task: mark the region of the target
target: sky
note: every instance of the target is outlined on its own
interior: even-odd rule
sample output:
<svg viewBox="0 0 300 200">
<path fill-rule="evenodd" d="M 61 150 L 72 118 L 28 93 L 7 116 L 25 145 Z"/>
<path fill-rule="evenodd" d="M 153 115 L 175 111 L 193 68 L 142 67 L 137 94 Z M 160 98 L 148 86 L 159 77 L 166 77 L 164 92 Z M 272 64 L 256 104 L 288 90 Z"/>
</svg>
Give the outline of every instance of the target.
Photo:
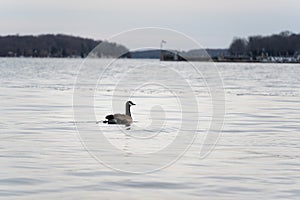
<svg viewBox="0 0 300 200">
<path fill-rule="evenodd" d="M 182 0 L 178 1 L 172 0 L 91 0 L 78 1 L 74 0 L 0 0 L 0 35 L 8 35 L 17 34 L 24 35 L 31 34 L 60 33 L 86 37 L 103 40 L 121 32 L 135 28 L 148 27 L 158 27 L 172 29 L 183 33 L 193 38 L 204 47 L 209 48 L 227 48 L 234 37 L 246 37 L 252 35 L 268 35 L 287 30 L 298 33 L 300 32 L 300 25 L 299 21 L 300 17 L 300 0 Z"/>
</svg>

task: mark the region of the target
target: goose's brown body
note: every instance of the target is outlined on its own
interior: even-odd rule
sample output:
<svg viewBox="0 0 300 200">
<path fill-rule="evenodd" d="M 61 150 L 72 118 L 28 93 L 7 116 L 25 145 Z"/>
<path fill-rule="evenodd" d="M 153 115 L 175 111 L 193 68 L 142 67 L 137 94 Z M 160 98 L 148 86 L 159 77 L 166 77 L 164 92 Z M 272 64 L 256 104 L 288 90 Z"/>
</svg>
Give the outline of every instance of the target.
<svg viewBox="0 0 300 200">
<path fill-rule="evenodd" d="M 119 114 L 107 115 L 105 118 L 108 120 L 104 121 L 104 123 L 113 124 L 119 124 L 130 125 L 132 122 L 133 121 L 131 115 L 130 108 L 132 105 L 136 105 L 133 102 L 129 101 L 125 103 L 125 106 L 126 114 Z"/>
</svg>

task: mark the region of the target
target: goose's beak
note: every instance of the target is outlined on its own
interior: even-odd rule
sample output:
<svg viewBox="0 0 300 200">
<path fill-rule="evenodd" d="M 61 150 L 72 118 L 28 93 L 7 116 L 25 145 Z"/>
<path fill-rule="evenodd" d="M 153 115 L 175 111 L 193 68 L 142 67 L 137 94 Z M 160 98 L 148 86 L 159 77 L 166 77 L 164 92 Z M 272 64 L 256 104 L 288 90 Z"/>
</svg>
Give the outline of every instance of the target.
<svg viewBox="0 0 300 200">
<path fill-rule="evenodd" d="M 133 105 L 137 105 L 134 103 L 130 104 Z"/>
</svg>

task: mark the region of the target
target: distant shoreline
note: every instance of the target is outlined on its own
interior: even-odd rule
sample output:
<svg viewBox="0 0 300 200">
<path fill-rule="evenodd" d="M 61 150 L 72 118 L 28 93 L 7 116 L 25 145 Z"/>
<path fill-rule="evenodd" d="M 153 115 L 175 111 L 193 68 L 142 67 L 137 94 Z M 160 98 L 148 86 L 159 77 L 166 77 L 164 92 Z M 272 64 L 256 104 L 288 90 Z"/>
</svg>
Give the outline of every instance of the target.
<svg viewBox="0 0 300 200">
<path fill-rule="evenodd" d="M 200 60 L 178 61 L 171 61 L 167 60 L 169 61 L 160 61 L 163 62 L 205 62 L 224 63 L 233 63 L 256 64 L 254 63 L 263 64 L 300 64 L 300 62 L 271 62 L 253 61 L 228 61 L 210 60 L 204 60 L 200 61 Z M 54 59 L 52 60 L 59 59 L 74 59 L 83 60 L 88 58 L 74 57 L 0 57 L 0 59 Z M 155 60 L 159 61 L 159 59 L 147 58 L 119 58 L 119 59 L 138 60 Z M 100 58 L 92 58 L 95 59 L 115 59 L 113 58 L 106 57 L 108 58 L 102 57 L 98 57 Z"/>
<path fill-rule="evenodd" d="M 69 35 L 59 34 L 45 34 L 36 36 L 30 35 L 26 35 L 22 36 L 16 35 L 0 36 L 0 57 L 41 58 L 85 58 L 89 56 L 97 58 L 112 58 L 120 57 L 130 59 L 157 59 L 163 61 L 212 61 L 220 63 L 300 63 L 300 34 L 296 34 L 289 32 L 282 32 L 282 33 L 269 36 L 252 36 L 247 39 L 239 38 L 235 38 L 229 48 L 209 49 L 192 49 L 184 51 L 173 49 L 163 49 L 162 47 L 155 49 L 148 49 L 137 51 L 131 51 L 123 45 L 106 41 L 96 40 Z M 98 44 L 101 44 L 100 49 Z"/>
</svg>

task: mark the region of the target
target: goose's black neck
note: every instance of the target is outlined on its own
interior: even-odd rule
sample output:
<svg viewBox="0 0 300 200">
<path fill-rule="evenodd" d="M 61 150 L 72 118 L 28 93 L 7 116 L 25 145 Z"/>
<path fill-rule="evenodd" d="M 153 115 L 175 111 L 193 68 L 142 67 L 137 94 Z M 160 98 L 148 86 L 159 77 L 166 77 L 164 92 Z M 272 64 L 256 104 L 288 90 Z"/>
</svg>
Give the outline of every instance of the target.
<svg viewBox="0 0 300 200">
<path fill-rule="evenodd" d="M 125 108 L 126 112 L 125 114 L 129 116 L 131 116 L 130 106 L 128 102 L 125 104 Z"/>
</svg>

